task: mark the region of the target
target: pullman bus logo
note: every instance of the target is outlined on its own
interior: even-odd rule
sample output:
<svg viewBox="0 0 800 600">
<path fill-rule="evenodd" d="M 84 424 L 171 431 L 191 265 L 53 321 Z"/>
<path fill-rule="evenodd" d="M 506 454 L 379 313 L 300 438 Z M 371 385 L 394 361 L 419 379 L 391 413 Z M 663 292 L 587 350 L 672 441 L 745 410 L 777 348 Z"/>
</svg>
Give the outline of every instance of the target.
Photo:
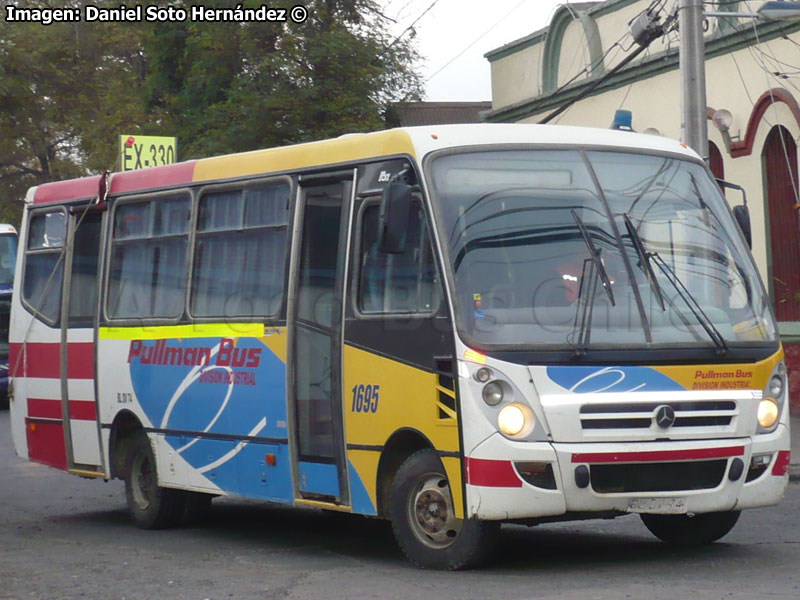
<svg viewBox="0 0 800 600">
<path fill-rule="evenodd" d="M 212 360 L 214 358 L 213 366 L 224 367 L 234 367 L 257 368 L 260 364 L 262 348 L 237 348 L 233 338 L 223 338 L 220 342 L 218 353 L 213 357 L 212 348 L 204 346 L 178 347 L 169 345 L 167 340 L 158 340 L 151 344 L 141 340 L 132 340 L 129 350 L 128 363 L 138 362 L 143 365 L 170 366 L 212 366 Z"/>
</svg>

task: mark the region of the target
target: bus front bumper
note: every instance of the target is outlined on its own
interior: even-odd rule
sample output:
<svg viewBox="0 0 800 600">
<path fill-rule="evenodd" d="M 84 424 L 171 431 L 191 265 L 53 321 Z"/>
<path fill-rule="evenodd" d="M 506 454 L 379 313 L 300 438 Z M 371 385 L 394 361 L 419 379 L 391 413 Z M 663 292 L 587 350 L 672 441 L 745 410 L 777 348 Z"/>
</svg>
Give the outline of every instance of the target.
<svg viewBox="0 0 800 600">
<path fill-rule="evenodd" d="M 782 498 L 787 486 L 790 442 L 788 427 L 781 423 L 774 432 L 751 437 L 707 440 L 618 443 L 531 443 L 511 442 L 498 434 L 481 443 L 466 460 L 467 479 L 467 516 L 495 520 L 526 519 L 563 515 L 567 513 L 617 512 L 679 514 L 736 510 L 777 504 Z M 552 477 L 541 475 L 552 472 Z"/>
</svg>

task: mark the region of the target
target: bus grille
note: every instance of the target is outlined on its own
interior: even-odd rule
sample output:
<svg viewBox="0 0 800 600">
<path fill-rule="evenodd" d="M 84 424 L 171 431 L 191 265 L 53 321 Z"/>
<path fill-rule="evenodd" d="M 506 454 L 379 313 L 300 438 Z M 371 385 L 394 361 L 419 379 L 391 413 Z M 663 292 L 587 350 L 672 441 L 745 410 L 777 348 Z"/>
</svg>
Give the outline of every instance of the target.
<svg viewBox="0 0 800 600">
<path fill-rule="evenodd" d="M 649 429 L 654 422 L 654 414 L 657 408 L 666 404 L 675 411 L 675 421 L 671 428 L 704 427 L 724 427 L 730 425 L 737 411 L 737 407 L 735 401 L 719 400 L 704 401 L 613 403 L 588 404 L 581 407 L 580 412 L 582 430 L 633 429 Z"/>
<path fill-rule="evenodd" d="M 590 466 L 590 478 L 592 487 L 595 492 L 603 494 L 618 493 L 690 491 L 715 488 L 720 484 L 724 476 L 728 459 L 703 461 L 633 464 L 598 464 Z"/>
</svg>

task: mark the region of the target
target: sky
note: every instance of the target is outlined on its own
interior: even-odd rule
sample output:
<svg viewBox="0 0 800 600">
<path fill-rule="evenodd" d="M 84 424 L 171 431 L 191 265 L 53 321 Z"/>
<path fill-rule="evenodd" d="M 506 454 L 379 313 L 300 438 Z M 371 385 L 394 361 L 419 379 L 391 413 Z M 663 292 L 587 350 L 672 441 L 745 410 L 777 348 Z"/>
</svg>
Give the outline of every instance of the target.
<svg viewBox="0 0 800 600">
<path fill-rule="evenodd" d="M 556 7 L 568 0 L 383 0 L 383 13 L 397 21 L 393 28 L 398 36 L 419 17 L 413 29 L 416 34 L 415 42 L 418 50 L 425 59 L 421 71 L 426 81 L 426 101 L 471 101 L 491 99 L 490 73 L 489 63 L 483 56 L 487 51 L 497 48 L 547 26 Z"/>
</svg>

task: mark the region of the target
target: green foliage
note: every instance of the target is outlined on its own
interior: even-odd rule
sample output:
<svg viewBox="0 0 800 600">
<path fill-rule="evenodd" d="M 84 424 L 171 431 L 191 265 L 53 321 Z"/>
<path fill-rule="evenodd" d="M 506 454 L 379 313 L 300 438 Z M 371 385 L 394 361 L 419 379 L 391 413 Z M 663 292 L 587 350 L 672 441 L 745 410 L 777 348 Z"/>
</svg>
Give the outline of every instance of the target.
<svg viewBox="0 0 800 600">
<path fill-rule="evenodd" d="M 386 21 L 372 0 L 309 0 L 309 19 L 303 23 L 216 23 L 187 21 L 178 23 L 70 23 L 49 25 L 6 23 L 0 31 L 0 219 L 12 220 L 28 186 L 114 168 L 118 134 L 135 133 L 178 136 L 180 160 L 311 140 L 384 127 L 384 115 L 391 101 L 419 99 L 422 81 L 413 69 L 418 56 L 406 40 L 393 44 Z M 264 2 L 221 0 L 203 3 L 215 7 L 260 7 Z M 296 1 L 268 3 L 273 8 L 292 8 Z M 17 1 L 18 6 L 41 7 L 48 3 Z M 87 0 L 51 4 L 77 7 Z M 92 3 L 118 8 L 118 0 Z"/>
</svg>

